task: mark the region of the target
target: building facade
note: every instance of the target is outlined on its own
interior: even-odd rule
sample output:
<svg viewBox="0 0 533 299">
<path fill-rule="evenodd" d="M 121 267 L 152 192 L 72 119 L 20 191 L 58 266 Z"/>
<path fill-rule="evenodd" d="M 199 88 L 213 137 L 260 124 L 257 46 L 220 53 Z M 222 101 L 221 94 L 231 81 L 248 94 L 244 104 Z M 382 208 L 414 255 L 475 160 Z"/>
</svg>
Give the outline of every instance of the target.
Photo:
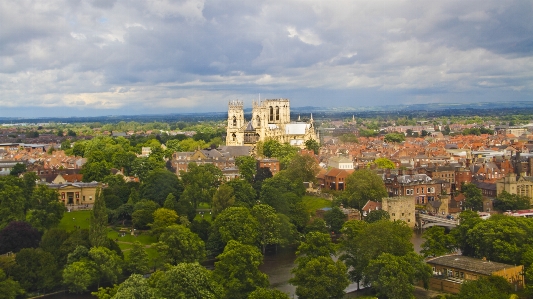
<svg viewBox="0 0 533 299">
<path fill-rule="evenodd" d="M 415 203 L 412 196 L 401 196 L 399 197 L 388 197 L 382 199 L 382 209 L 388 212 L 390 216 L 391 221 L 401 220 L 407 223 L 408 227 L 414 228 L 416 222 L 415 215 Z"/>
<path fill-rule="evenodd" d="M 230 101 L 228 108 L 228 121 L 227 128 L 226 145 L 231 146 L 245 145 L 254 146 L 258 142 L 263 142 L 269 139 L 276 140 L 282 143 L 286 143 L 303 148 L 305 147 L 305 141 L 313 139 L 318 141 L 318 137 L 314 127 L 314 123 L 312 116 L 308 122 L 291 122 L 290 117 L 290 104 L 288 99 L 270 99 L 266 100 L 253 102 L 252 116 L 251 120 L 247 121 L 244 116 L 244 103 L 241 101 Z"/>
</svg>

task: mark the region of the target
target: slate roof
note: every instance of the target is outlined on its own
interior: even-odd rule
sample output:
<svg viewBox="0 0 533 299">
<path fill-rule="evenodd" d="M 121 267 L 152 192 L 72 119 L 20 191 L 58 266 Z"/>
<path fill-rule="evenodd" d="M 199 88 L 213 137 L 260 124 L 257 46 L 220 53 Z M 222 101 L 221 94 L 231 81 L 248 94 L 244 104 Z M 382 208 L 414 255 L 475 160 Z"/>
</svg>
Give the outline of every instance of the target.
<svg viewBox="0 0 533 299">
<path fill-rule="evenodd" d="M 478 273 L 486 275 L 490 275 L 495 272 L 500 270 L 514 268 L 514 265 L 505 264 L 496 262 L 486 261 L 470 257 L 459 255 L 447 255 L 443 256 L 437 257 L 427 260 L 427 263 L 439 265 L 453 268 L 458 269 L 463 269 L 471 272 Z"/>
</svg>

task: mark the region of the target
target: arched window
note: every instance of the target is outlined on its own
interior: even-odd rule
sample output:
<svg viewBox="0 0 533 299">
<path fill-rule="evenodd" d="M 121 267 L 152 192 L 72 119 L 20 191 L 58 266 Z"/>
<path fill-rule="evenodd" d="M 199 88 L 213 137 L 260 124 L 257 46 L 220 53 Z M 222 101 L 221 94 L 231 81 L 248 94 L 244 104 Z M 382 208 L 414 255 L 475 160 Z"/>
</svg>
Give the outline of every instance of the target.
<svg viewBox="0 0 533 299">
<path fill-rule="evenodd" d="M 269 117 L 270 121 L 273 121 L 274 119 L 274 113 L 273 108 L 271 105 L 269 108 Z"/>
<path fill-rule="evenodd" d="M 236 135 L 234 132 L 232 135 L 232 140 L 235 141 L 236 139 Z"/>
<path fill-rule="evenodd" d="M 233 116 L 233 126 L 237 126 L 237 121 L 236 116 Z"/>
<path fill-rule="evenodd" d="M 261 120 L 259 116 L 260 115 L 257 115 L 256 120 L 256 126 L 259 127 L 261 126 Z"/>
<path fill-rule="evenodd" d="M 279 113 L 279 109 L 280 111 L 279 106 L 276 106 L 276 119 L 278 122 L 280 118 Z"/>
</svg>

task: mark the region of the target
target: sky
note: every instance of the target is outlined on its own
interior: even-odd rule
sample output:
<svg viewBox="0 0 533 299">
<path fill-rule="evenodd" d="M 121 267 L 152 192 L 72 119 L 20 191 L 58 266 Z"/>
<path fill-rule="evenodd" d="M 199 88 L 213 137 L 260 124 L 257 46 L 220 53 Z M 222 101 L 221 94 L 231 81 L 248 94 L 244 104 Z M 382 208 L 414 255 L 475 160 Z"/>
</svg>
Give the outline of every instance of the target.
<svg viewBox="0 0 533 299">
<path fill-rule="evenodd" d="M 293 107 L 361 107 L 402 104 L 533 101 L 533 1 L 491 0 L 401 1 L 367 0 L 267 0 L 240 1 L 228 0 L 66 0 L 0 1 L 0 117 L 56 117 L 214 112 L 226 111 L 229 100 L 243 100 L 246 108 L 251 108 L 253 99 L 289 98 Z"/>
</svg>

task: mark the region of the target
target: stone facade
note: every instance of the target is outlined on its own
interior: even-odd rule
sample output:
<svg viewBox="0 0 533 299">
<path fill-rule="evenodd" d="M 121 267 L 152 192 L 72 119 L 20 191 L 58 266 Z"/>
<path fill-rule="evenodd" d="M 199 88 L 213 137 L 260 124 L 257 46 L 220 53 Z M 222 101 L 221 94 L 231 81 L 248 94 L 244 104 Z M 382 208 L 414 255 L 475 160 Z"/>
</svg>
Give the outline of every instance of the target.
<svg viewBox="0 0 533 299">
<path fill-rule="evenodd" d="M 528 177 L 518 176 L 518 177 L 514 174 L 509 174 L 496 182 L 496 191 L 498 195 L 503 191 L 506 191 L 511 194 L 515 194 L 528 197 L 530 199 L 530 203 L 533 204 L 533 177 Z"/>
<path fill-rule="evenodd" d="M 415 202 L 412 196 L 401 196 L 399 197 L 390 197 L 382 199 L 382 209 L 388 212 L 390 216 L 391 221 L 401 220 L 407 223 L 408 227 L 414 228 L 416 222 L 415 217 Z"/>
<path fill-rule="evenodd" d="M 253 102 L 252 119 L 248 121 L 245 120 L 244 113 L 244 105 L 242 101 L 230 101 L 228 108 L 228 120 L 226 141 L 226 145 L 231 146 L 244 145 L 255 146 L 257 142 L 263 142 L 269 139 L 277 140 L 281 143 L 286 143 L 303 148 L 305 147 L 305 141 L 312 139 L 319 141 L 314 126 L 312 115 L 309 122 L 291 122 L 290 117 L 290 104 L 288 99 L 270 99 L 266 100 Z"/>
<path fill-rule="evenodd" d="M 95 196 L 97 188 L 101 188 L 104 186 L 100 183 L 95 182 L 87 183 L 79 182 L 77 183 L 46 184 L 49 188 L 57 190 L 59 194 L 59 199 L 65 206 L 69 206 L 90 205 L 94 204 Z"/>
</svg>

